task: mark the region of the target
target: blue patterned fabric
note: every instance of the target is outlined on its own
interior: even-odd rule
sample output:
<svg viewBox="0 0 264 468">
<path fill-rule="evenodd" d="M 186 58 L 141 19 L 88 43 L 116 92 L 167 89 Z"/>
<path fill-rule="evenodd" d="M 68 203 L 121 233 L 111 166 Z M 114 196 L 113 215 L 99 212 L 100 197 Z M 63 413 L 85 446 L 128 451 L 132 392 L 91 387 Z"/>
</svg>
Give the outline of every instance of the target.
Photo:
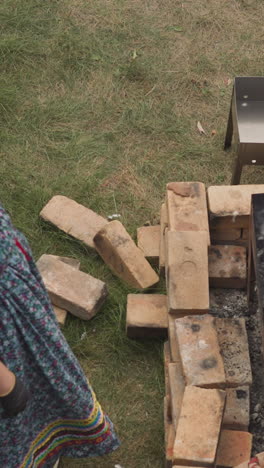
<svg viewBox="0 0 264 468">
<path fill-rule="evenodd" d="M 113 451 L 120 445 L 110 420 L 103 412 L 85 376 L 59 328 L 58 324 L 42 280 L 33 260 L 26 238 L 13 227 L 9 217 L 0 205 L 0 360 L 24 382 L 32 394 L 25 411 L 13 418 L 2 419 L 2 411 L 0 407 L 0 463 L 5 468 L 51 468 L 59 456 L 84 457 L 103 455 Z"/>
</svg>

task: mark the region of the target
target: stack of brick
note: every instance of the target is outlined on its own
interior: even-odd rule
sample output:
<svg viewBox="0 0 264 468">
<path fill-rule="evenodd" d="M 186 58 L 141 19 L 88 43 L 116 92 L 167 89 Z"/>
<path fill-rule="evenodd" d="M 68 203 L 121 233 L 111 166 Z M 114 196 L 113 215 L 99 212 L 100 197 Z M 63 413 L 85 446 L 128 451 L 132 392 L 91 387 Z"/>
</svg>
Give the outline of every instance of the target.
<svg viewBox="0 0 264 468">
<path fill-rule="evenodd" d="M 226 232 L 225 223 L 233 224 L 233 217 L 223 221 L 221 215 L 224 211 L 224 206 L 217 207 L 215 200 L 225 202 L 224 194 L 231 187 L 209 187 L 206 198 L 205 184 L 197 183 L 168 183 L 167 188 L 166 201 L 161 205 L 160 225 L 138 228 L 138 246 L 143 252 L 146 258 L 154 265 L 159 264 L 159 271 L 161 276 L 165 276 L 165 272 L 171 272 L 171 268 L 180 268 L 179 263 L 183 262 L 183 270 L 189 278 L 191 269 L 197 268 L 196 273 L 197 277 L 202 273 L 199 267 L 202 259 L 198 260 L 198 264 L 194 268 L 193 260 L 189 260 L 191 253 L 189 244 L 195 244 L 196 255 L 205 257 L 205 239 L 208 238 L 208 271 L 210 287 L 223 288 L 246 288 L 246 262 L 247 230 L 236 232 L 235 227 Z M 241 225 L 248 223 L 251 191 L 253 193 L 252 187 L 257 187 L 259 191 L 264 190 L 264 186 L 240 186 L 240 191 L 244 194 L 242 198 L 247 206 L 240 209 L 239 214 L 236 218 L 236 222 Z M 177 265 L 166 265 L 166 261 L 170 263 L 172 255 L 166 255 L 173 250 L 181 253 L 182 258 Z M 169 276 L 168 282 L 173 291 L 174 285 Z M 209 225 L 208 223 L 207 198 L 209 207 Z M 175 234 L 175 232 L 182 233 L 188 232 L 190 234 Z M 218 223 L 219 229 L 213 226 Z M 217 190 L 222 191 L 218 196 Z M 247 213 L 246 220 L 243 212 Z M 188 245 L 182 245 L 186 241 Z M 210 245 L 210 237 L 212 245 Z"/>
<path fill-rule="evenodd" d="M 238 186 L 211 186 L 208 190 L 208 205 L 210 221 L 210 231 L 212 244 L 229 244 L 247 247 L 248 242 L 249 220 L 251 205 L 251 198 L 252 194 L 260 193 L 264 193 L 264 185 L 240 185 Z"/>
<path fill-rule="evenodd" d="M 204 184 L 196 182 L 167 183 L 166 200 L 161 206 L 160 225 L 142 227 L 137 229 L 138 241 L 138 247 L 148 261 L 154 265 L 159 264 L 159 271 L 161 276 L 166 276 L 167 290 L 168 317 L 172 314 L 178 317 L 183 315 L 209 312 L 209 287 L 224 288 L 246 288 L 247 267 L 246 248 L 242 246 L 225 244 L 215 245 L 209 245 L 212 232 L 209 228 L 207 202 L 214 187 L 209 188 L 207 196 Z M 127 332 L 130 337 L 164 336 L 166 319 L 165 309 L 156 306 L 154 311 L 154 300 L 142 295 L 134 300 L 131 308 L 132 295 L 128 298 L 127 315 Z M 171 339 L 171 327 L 168 326 L 169 334 Z M 148 306 L 151 299 L 151 307 Z"/>
<path fill-rule="evenodd" d="M 249 390 L 252 380 L 246 329 L 244 320 L 216 319 L 209 315 L 209 286 L 244 287 L 246 278 L 246 260 L 244 247 L 236 246 L 210 245 L 210 239 L 205 185 L 198 183 L 169 183 L 167 187 L 166 205 L 167 209 L 167 225 L 164 230 L 165 258 L 165 271 L 168 300 L 169 341 L 165 349 L 167 354 L 165 363 L 166 383 L 166 411 L 164 417 L 167 436 L 166 458 L 167 466 L 218 466 L 229 467 L 244 461 L 250 456 L 252 437 L 247 431 L 249 423 Z"/>
<path fill-rule="evenodd" d="M 210 235 L 215 236 L 215 232 L 209 229 L 206 190 L 202 183 L 169 183 L 167 187 L 166 202 L 162 204 L 159 237 L 157 227 L 145 227 L 138 230 L 138 244 L 147 258 L 155 264 L 159 261 L 160 274 L 165 276 L 167 288 L 167 308 L 164 295 L 162 309 L 155 300 L 155 295 L 129 295 L 127 310 L 127 332 L 130 337 L 163 336 L 167 320 L 169 340 L 164 345 L 165 379 L 164 414 L 166 457 L 166 466 L 210 467 L 216 465 L 226 467 L 237 465 L 250 457 L 252 437 L 248 431 L 249 421 L 249 391 L 252 380 L 246 329 L 244 319 L 217 319 L 209 315 L 209 287 L 245 288 L 246 284 L 246 247 L 228 242 L 234 238 L 219 237 L 219 243 L 210 246 Z"/>
<path fill-rule="evenodd" d="M 206 467 L 215 465 L 225 467 L 235 466 L 247 460 L 251 455 L 252 435 L 248 432 L 249 420 L 249 390 L 252 380 L 246 328 L 244 319 L 216 319 L 209 314 L 203 315 L 198 314 L 177 318 L 170 316 L 169 321 L 169 340 L 164 346 L 165 379 L 164 420 L 165 425 L 166 461 L 166 467 L 185 465 L 192 467 L 202 466 Z"/>
</svg>

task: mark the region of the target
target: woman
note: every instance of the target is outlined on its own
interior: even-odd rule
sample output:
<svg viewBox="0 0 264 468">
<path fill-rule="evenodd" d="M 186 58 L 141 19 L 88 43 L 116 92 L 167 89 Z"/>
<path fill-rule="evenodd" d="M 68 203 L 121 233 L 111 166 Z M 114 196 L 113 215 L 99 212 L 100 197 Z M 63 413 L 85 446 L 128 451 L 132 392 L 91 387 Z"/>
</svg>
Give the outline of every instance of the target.
<svg viewBox="0 0 264 468">
<path fill-rule="evenodd" d="M 14 228 L 7 214 L 0 205 L 0 404 L 0 464 L 5 468 L 52 468 L 60 456 L 77 457 L 87 457 L 107 454 L 116 449 L 119 445 L 112 423 L 103 412 L 77 361 L 66 342 L 60 330 L 46 291 L 39 273 L 34 263 L 28 243 L 22 234 Z"/>
</svg>

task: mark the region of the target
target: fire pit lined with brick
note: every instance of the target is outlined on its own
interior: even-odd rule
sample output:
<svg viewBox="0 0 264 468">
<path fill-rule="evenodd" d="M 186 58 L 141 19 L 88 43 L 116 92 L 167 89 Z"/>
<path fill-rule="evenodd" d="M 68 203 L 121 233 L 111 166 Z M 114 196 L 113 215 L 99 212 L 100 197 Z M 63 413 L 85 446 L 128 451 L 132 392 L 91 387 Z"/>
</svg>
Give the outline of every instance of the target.
<svg viewBox="0 0 264 468">
<path fill-rule="evenodd" d="M 160 225 L 139 227 L 137 231 L 138 241 L 137 246 L 120 221 L 109 222 L 87 208 L 65 197 L 55 196 L 40 213 L 42 217 L 96 250 L 115 275 L 135 289 L 152 288 L 160 279 L 150 264 L 159 269 L 160 276 L 165 276 L 167 295 L 153 294 L 129 294 L 127 304 L 127 334 L 130 338 L 169 337 L 164 346 L 165 388 L 164 413 L 166 467 L 170 468 L 179 466 L 202 467 L 230 467 L 245 463 L 251 458 L 252 436 L 248 431 L 250 414 L 250 389 L 252 377 L 245 318 L 220 318 L 210 313 L 209 288 L 245 288 L 247 283 L 247 254 L 251 200 L 252 194 L 264 192 L 264 185 L 231 187 L 227 186 L 210 187 L 206 192 L 204 184 L 197 182 L 173 182 L 167 184 L 165 201 L 161 207 Z M 39 265 L 54 304 L 86 319 L 92 317 L 106 297 L 106 286 L 99 280 L 73 269 L 73 265 L 60 265 L 59 259 L 49 258 L 52 274 L 46 269 L 47 260 L 40 260 Z M 87 303 L 87 291 L 78 298 L 75 294 L 79 280 L 95 293 L 93 305 Z M 76 279 L 76 288 L 66 287 L 71 276 Z M 82 218 L 82 225 L 76 225 L 76 216 Z"/>
<path fill-rule="evenodd" d="M 248 431 L 250 416 L 250 387 L 252 383 L 252 377 L 245 318 L 218 318 L 209 314 L 209 287 L 232 288 L 245 288 L 247 281 L 247 255 L 251 194 L 264 192 L 264 186 L 210 187 L 207 192 L 207 203 L 205 195 L 205 187 L 200 183 L 176 183 L 167 184 L 166 199 L 161 208 L 160 237 L 159 241 L 160 251 L 159 269 L 161 275 L 165 275 L 167 287 L 168 311 L 168 341 L 164 345 L 165 377 L 164 422 L 165 426 L 166 466 L 218 466 L 229 467 L 237 465 L 250 459 L 252 446 L 252 436 Z M 200 423 L 195 426 L 194 417 L 177 432 L 181 418 L 182 404 L 186 390 L 190 387 L 201 389 L 205 392 L 207 405 L 206 410 L 210 407 L 210 389 L 221 391 L 225 403 L 220 411 L 220 429 L 213 443 L 202 430 L 207 426 L 200 411 L 198 417 Z M 209 445 L 205 451 L 208 456 L 201 457 L 201 434 L 203 440 L 208 441 Z M 201 405 L 198 397 L 193 404 L 193 410 Z M 183 411 L 182 417 L 185 424 L 187 417 Z M 205 250 L 209 238 L 212 244 Z M 216 407 L 212 405 L 212 413 Z"/>
</svg>

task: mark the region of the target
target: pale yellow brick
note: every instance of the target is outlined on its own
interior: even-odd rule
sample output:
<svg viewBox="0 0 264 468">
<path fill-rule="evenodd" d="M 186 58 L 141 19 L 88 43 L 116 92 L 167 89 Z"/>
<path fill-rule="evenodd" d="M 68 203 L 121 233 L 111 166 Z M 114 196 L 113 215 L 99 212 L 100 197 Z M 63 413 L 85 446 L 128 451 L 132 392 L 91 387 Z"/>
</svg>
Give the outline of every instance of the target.
<svg viewBox="0 0 264 468">
<path fill-rule="evenodd" d="M 126 330 L 129 337 L 139 338 L 154 337 L 167 337 L 168 333 L 168 320 L 167 297 L 166 295 L 156 294 L 128 294 L 127 299 Z"/>
<path fill-rule="evenodd" d="M 80 240 L 90 247 L 94 248 L 93 238 L 98 231 L 107 224 L 107 220 L 93 211 L 69 198 L 61 195 L 57 195 L 52 198 L 42 210 L 40 215 L 44 220 L 53 224 L 68 234 Z"/>
<path fill-rule="evenodd" d="M 251 205 L 251 198 L 252 194 L 260 193 L 264 193 L 264 185 L 241 185 L 225 186 L 212 186 L 208 188 L 208 204 L 210 219 L 210 224 L 211 228 L 219 228 L 228 230 L 232 229 L 243 228 L 248 229 L 249 225 L 249 217 Z"/>
<path fill-rule="evenodd" d="M 189 316 L 182 318 L 176 319 L 175 322 L 180 354 L 184 373 L 187 385 L 195 385 L 208 388 L 225 387 L 225 372 L 218 342 L 218 336 L 214 324 L 214 318 L 208 314 L 201 316 Z"/>
<path fill-rule="evenodd" d="M 44 255 L 38 260 L 37 264 L 52 303 L 57 306 L 60 307 L 85 320 L 92 318 L 99 309 L 106 298 L 107 294 L 107 289 L 105 283 L 83 272 L 79 271 L 63 262 L 53 258 L 48 255 Z"/>
<path fill-rule="evenodd" d="M 137 229 L 137 244 L 144 254 L 145 258 L 152 264 L 157 267 L 159 263 L 160 245 L 160 225 L 156 225 L 154 226 L 144 226 Z"/>
<path fill-rule="evenodd" d="M 247 261 L 246 248 L 241 246 L 227 245 L 215 245 L 209 247 L 208 259 L 209 265 L 209 283 L 210 287 L 223 288 L 245 288 L 247 279 Z"/>
<path fill-rule="evenodd" d="M 205 186 L 203 183 L 197 182 L 171 182 L 167 184 L 167 197 L 168 219 L 168 225 L 170 230 L 183 231 L 205 231 L 207 238 L 207 243 L 210 244 L 210 240 L 208 220 L 207 206 Z"/>
<path fill-rule="evenodd" d="M 136 245 L 133 240 L 124 227 L 118 220 L 110 222 L 96 234 L 94 241 L 97 250 L 105 262 L 117 276 L 133 287 L 141 289 L 147 288 L 153 285 L 159 281 L 159 277 L 150 265 L 145 258 L 143 253 Z"/>
<path fill-rule="evenodd" d="M 204 313 L 209 310 L 209 289 L 208 266 L 208 255 L 207 236 L 206 232 L 181 232 L 169 231 L 166 233 L 168 258 L 167 263 L 167 287 L 169 312 L 178 316 L 191 314 Z"/>
<path fill-rule="evenodd" d="M 224 364 L 226 379 L 226 385 L 230 387 L 237 387 L 243 385 L 252 385 L 252 376 L 246 326 L 244 318 L 216 318 L 215 321 L 219 344 Z"/>
<path fill-rule="evenodd" d="M 190 386 L 185 388 L 180 416 L 176 433 L 176 437 L 174 445 L 173 456 L 174 464 L 196 466 L 214 466 L 225 402 L 225 391 L 214 389 L 206 389 Z"/>
</svg>

